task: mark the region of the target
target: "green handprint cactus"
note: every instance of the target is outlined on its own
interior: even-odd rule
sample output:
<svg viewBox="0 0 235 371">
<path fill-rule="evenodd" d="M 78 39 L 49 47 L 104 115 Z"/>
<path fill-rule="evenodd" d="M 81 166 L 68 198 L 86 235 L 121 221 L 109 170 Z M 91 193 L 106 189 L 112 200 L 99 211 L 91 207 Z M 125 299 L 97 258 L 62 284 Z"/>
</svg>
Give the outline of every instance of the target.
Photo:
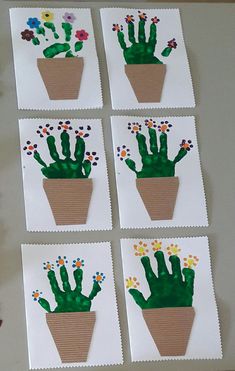
<svg viewBox="0 0 235 371">
<path fill-rule="evenodd" d="M 117 147 L 117 155 L 121 160 L 125 160 L 126 165 L 136 174 L 137 178 L 167 177 L 173 177 L 175 174 L 175 165 L 186 156 L 193 146 L 192 141 L 183 139 L 180 145 L 180 150 L 173 160 L 168 159 L 168 147 L 167 134 L 172 126 L 168 121 L 163 121 L 158 125 L 151 119 L 145 119 L 145 125 L 148 129 L 149 141 L 149 146 L 150 152 L 149 152 L 146 141 L 146 135 L 139 133 L 142 129 L 142 125 L 136 122 L 128 124 L 128 128 L 131 132 L 131 133 L 136 135 L 136 141 L 137 139 L 139 153 L 141 157 L 142 167 L 139 172 L 136 168 L 136 164 L 130 157 L 130 152 L 124 144 L 122 147 Z M 160 132 L 159 139 L 160 143 L 160 147 L 158 147 L 158 143 L 156 129 Z"/>
<path fill-rule="evenodd" d="M 86 312 L 91 310 L 92 301 L 95 297 L 101 290 L 101 284 L 105 278 L 105 274 L 97 272 L 93 277 L 93 286 L 91 291 L 89 295 L 85 296 L 82 292 L 83 271 L 82 268 L 84 265 L 84 260 L 79 258 L 73 260 L 72 267 L 76 269 L 73 272 L 74 279 L 75 283 L 75 288 L 72 290 L 67 270 L 66 266 L 65 266 L 68 262 L 65 256 L 59 256 L 56 262 L 57 267 L 59 267 L 63 290 L 59 286 L 54 269 L 54 265 L 49 262 L 44 263 L 44 269 L 48 271 L 47 276 L 50 283 L 51 289 L 54 295 L 57 305 L 53 311 L 48 301 L 42 297 L 41 298 L 42 293 L 38 290 L 33 291 L 32 296 L 34 301 L 37 301 L 41 306 L 44 309 L 49 313 Z"/>
<path fill-rule="evenodd" d="M 126 15 L 125 20 L 128 25 L 128 36 L 131 46 L 128 47 L 125 41 L 125 37 L 123 32 L 123 26 L 117 24 L 113 24 L 113 31 L 117 31 L 117 35 L 119 43 L 123 51 L 123 55 L 125 60 L 127 64 L 162 64 L 163 62 L 154 55 L 157 43 L 157 24 L 160 20 L 156 16 L 151 19 L 150 31 L 148 40 L 146 40 L 145 26 L 146 26 L 147 17 L 146 13 L 138 12 L 139 19 L 138 30 L 138 42 L 135 34 L 134 19 L 133 15 Z M 168 57 L 172 51 L 172 49 L 176 49 L 177 44 L 174 38 L 168 42 L 167 47 L 162 51 L 161 55 L 164 57 Z"/>
<path fill-rule="evenodd" d="M 150 294 L 149 298 L 144 298 L 143 294 L 135 287 L 139 287 L 136 277 L 134 281 L 130 277 L 127 281 L 127 287 L 131 296 L 132 296 L 137 305 L 139 305 L 141 309 L 160 308 L 175 307 L 190 307 L 192 306 L 194 290 L 194 283 L 195 273 L 192 267 L 196 265 L 198 261 L 197 257 L 190 256 L 184 259 L 184 267 L 181 271 L 181 263 L 179 257 L 176 255 L 171 255 L 169 259 L 172 269 L 172 273 L 170 273 L 166 265 L 164 254 L 160 249 L 153 254 L 157 262 L 157 269 L 158 271 L 157 276 L 153 271 L 150 260 L 148 256 L 141 256 L 141 262 L 145 272 L 145 276 L 149 286 Z"/>
<path fill-rule="evenodd" d="M 47 123 L 45 126 L 40 125 L 38 128 L 37 133 L 40 137 L 46 136 L 48 149 L 51 157 L 54 162 L 48 165 L 45 162 L 38 151 L 37 144 L 33 144 L 29 141 L 26 142 L 26 146 L 22 147 L 28 155 L 33 155 L 34 159 L 42 166 L 41 170 L 44 176 L 51 179 L 67 179 L 88 178 L 92 170 L 92 166 L 96 166 L 99 159 L 96 152 L 86 152 L 86 145 L 84 139 L 88 137 L 91 129 L 90 125 L 87 125 L 86 131 L 83 126 L 79 126 L 77 130 L 75 130 L 76 140 L 74 152 L 74 160 L 71 156 L 70 136 L 68 132 L 73 130 L 69 120 L 65 122 L 60 121 L 57 129 L 62 131 L 60 136 L 62 152 L 64 159 L 61 159 L 56 146 L 56 138 L 50 133 L 53 131 L 54 127 Z"/>
</svg>

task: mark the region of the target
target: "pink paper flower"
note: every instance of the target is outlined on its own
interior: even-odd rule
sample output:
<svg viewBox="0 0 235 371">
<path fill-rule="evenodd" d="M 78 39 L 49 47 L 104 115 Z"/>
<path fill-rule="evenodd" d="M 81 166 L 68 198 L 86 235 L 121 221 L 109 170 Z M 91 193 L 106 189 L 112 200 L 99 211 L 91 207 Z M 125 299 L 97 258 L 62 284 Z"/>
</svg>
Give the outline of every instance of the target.
<svg viewBox="0 0 235 371">
<path fill-rule="evenodd" d="M 75 15 L 72 13 L 70 13 L 66 12 L 63 17 L 63 18 L 65 21 L 65 22 L 69 23 L 73 23 L 76 19 Z"/>
</svg>

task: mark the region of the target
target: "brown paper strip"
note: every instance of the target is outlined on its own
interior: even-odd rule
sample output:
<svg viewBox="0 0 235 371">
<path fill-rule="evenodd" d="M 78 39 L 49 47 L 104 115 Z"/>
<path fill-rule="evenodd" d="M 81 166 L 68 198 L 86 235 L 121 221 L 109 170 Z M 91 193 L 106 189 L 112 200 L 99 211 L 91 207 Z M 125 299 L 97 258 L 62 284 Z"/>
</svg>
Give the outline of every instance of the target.
<svg viewBox="0 0 235 371">
<path fill-rule="evenodd" d="M 142 199 L 146 209 L 152 221 L 153 220 L 168 220 L 173 218 L 173 214 L 179 185 L 179 181 L 178 177 L 165 177 L 161 178 L 136 178 L 136 186 Z"/>
<path fill-rule="evenodd" d="M 177 307 L 175 308 L 166 308 L 148 309 L 142 310 L 142 313 L 150 333 L 158 349 L 161 356 L 176 356 L 185 355 L 190 335 L 195 314 L 194 307 Z"/>
<path fill-rule="evenodd" d="M 87 361 L 88 354 L 93 333 L 93 331 L 96 319 L 96 312 L 78 312 L 74 313 L 47 313 L 46 318 L 47 324 L 50 330 L 61 359 L 62 363 L 85 362 Z"/>
<path fill-rule="evenodd" d="M 46 88 L 50 99 L 52 100 L 56 100 L 77 99 L 79 94 L 84 62 L 83 58 L 72 57 L 74 58 L 41 58 L 37 59 L 37 65 Z"/>
<path fill-rule="evenodd" d="M 89 207 L 92 193 L 93 185 L 92 179 L 43 179 L 43 187 L 47 196 L 55 221 L 57 225 L 73 225 L 86 224 L 88 212 Z"/>
<path fill-rule="evenodd" d="M 162 64 L 126 64 L 125 67 L 125 72 L 128 78 L 136 96 L 138 102 L 160 102 L 162 90 L 164 82 L 166 70 L 166 65 Z"/>
</svg>

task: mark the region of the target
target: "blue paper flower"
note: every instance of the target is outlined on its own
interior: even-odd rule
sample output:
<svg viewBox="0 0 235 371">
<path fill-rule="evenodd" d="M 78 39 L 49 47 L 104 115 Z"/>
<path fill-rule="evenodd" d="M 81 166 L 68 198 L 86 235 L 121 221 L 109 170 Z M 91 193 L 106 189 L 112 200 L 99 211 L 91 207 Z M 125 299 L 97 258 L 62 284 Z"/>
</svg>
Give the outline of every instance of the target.
<svg viewBox="0 0 235 371">
<path fill-rule="evenodd" d="M 27 22 L 27 24 L 31 29 L 34 28 L 38 28 L 41 23 L 37 18 L 29 18 Z"/>
</svg>

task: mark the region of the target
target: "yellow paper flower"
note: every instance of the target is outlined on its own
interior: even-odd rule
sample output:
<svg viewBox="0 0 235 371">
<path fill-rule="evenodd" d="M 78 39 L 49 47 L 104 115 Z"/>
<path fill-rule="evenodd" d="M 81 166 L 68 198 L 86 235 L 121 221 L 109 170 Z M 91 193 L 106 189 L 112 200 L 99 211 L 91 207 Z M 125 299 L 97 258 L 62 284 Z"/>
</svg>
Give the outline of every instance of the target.
<svg viewBox="0 0 235 371">
<path fill-rule="evenodd" d="M 44 11 L 41 13 L 41 17 L 44 21 L 49 22 L 53 20 L 54 18 L 54 14 L 52 12 L 48 11 Z"/>
<path fill-rule="evenodd" d="M 152 250 L 155 252 L 159 250 L 161 250 L 162 246 L 162 242 L 157 240 L 155 240 L 151 243 L 152 247 Z"/>
<path fill-rule="evenodd" d="M 136 277 L 130 277 L 126 279 L 126 288 L 128 289 L 132 288 L 136 288 L 141 284 L 138 282 Z"/>
<path fill-rule="evenodd" d="M 199 262 L 199 258 L 196 256 L 189 255 L 188 257 L 183 259 L 184 261 L 184 267 L 192 269 L 197 266 L 198 262 Z"/>
<path fill-rule="evenodd" d="M 177 255 L 179 254 L 181 250 L 178 246 L 178 245 L 171 244 L 171 245 L 167 247 L 167 252 L 169 256 L 173 255 Z"/>
<path fill-rule="evenodd" d="M 134 245 L 135 255 L 138 256 L 144 256 L 150 251 L 147 248 L 147 244 L 142 242 L 141 240 L 138 245 Z"/>
</svg>

